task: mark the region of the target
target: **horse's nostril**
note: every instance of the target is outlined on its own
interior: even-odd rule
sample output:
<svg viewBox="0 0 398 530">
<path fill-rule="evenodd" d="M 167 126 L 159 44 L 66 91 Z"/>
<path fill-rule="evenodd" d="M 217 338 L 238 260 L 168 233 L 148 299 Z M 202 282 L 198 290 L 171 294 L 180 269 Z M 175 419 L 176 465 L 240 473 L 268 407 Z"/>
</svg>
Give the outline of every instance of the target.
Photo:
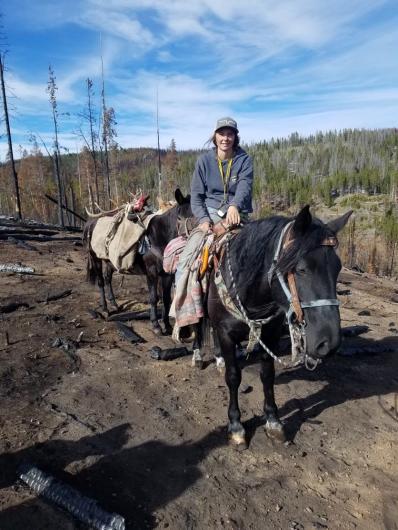
<svg viewBox="0 0 398 530">
<path fill-rule="evenodd" d="M 316 350 L 317 355 L 321 357 L 327 355 L 329 351 L 329 343 L 327 340 L 323 340 L 325 341 L 322 341 L 317 345 Z"/>
</svg>

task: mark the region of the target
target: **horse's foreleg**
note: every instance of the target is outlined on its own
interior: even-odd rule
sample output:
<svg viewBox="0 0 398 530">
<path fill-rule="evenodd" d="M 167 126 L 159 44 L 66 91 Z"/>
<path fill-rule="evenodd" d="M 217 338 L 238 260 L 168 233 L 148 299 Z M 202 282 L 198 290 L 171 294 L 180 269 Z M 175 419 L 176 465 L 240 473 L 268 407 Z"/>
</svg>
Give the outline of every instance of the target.
<svg viewBox="0 0 398 530">
<path fill-rule="evenodd" d="M 285 435 L 283 425 L 279 418 L 277 406 L 275 402 L 274 389 L 275 374 L 274 359 L 264 352 L 261 361 L 261 370 L 260 375 L 263 387 L 264 395 L 264 418 L 266 421 L 265 428 L 268 435 L 272 437 L 277 438 L 283 441 L 285 440 Z"/>
<path fill-rule="evenodd" d="M 155 334 L 159 335 L 163 334 L 158 320 L 157 314 L 158 292 L 158 275 L 154 267 L 150 267 L 152 268 L 147 268 L 147 272 L 146 276 L 149 293 L 150 313 L 150 320 Z"/>
<path fill-rule="evenodd" d="M 218 371 L 220 374 L 224 373 L 225 367 L 225 362 L 223 356 L 222 356 L 219 342 L 217 333 L 214 333 L 214 345 L 215 351 L 214 355 L 216 363 L 216 367 Z"/>
<path fill-rule="evenodd" d="M 169 314 L 171 303 L 171 290 L 173 282 L 173 276 L 169 275 L 165 276 L 162 276 L 162 287 L 163 309 L 163 321 L 165 328 L 165 335 L 172 335 L 172 327 L 169 320 Z"/>
<path fill-rule="evenodd" d="M 119 307 L 116 301 L 112 286 L 112 278 L 114 270 L 112 266 L 108 261 L 105 266 L 104 281 L 105 279 L 105 289 L 107 293 L 108 297 L 108 299 L 114 308 L 118 311 Z"/>
<path fill-rule="evenodd" d="M 229 395 L 230 399 L 229 403 L 228 414 L 229 419 L 228 432 L 231 442 L 241 447 L 246 447 L 247 445 L 245 431 L 241 422 L 241 413 L 239 408 L 238 395 L 238 391 L 241 381 L 241 369 L 238 364 L 235 354 L 235 349 L 236 345 L 228 338 L 219 336 L 219 341 L 223 357 L 224 357 L 226 366 L 225 371 L 225 380 L 229 390 Z"/>
</svg>

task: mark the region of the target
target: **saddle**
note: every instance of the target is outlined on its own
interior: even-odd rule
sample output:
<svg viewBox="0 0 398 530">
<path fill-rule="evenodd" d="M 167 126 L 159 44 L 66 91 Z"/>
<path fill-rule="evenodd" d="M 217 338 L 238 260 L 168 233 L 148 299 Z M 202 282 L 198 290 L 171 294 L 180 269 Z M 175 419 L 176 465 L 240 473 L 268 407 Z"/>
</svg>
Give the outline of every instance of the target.
<svg viewBox="0 0 398 530">
<path fill-rule="evenodd" d="M 232 238 L 241 230 L 241 226 L 227 227 L 221 222 L 217 224 L 218 228 L 217 232 L 209 245 L 205 244 L 202 253 L 201 258 L 200 277 L 203 278 L 206 273 L 210 273 L 213 268 L 217 272 L 225 250 L 225 244 L 227 240 L 227 237 Z"/>
<path fill-rule="evenodd" d="M 202 279 L 209 270 L 214 266 L 218 269 L 218 265 L 223 253 L 223 246 L 226 240 L 226 234 L 236 234 L 241 228 L 228 229 L 223 223 L 218 223 L 218 227 L 217 234 L 213 233 L 209 234 L 205 239 L 197 259 L 200 259 L 199 272 L 199 279 Z M 179 261 L 179 257 L 184 250 L 188 241 L 190 235 L 197 225 L 191 218 L 185 220 L 183 230 L 179 231 L 180 235 L 169 242 L 164 251 L 163 258 L 163 268 L 165 272 L 173 274 L 176 272 Z"/>
</svg>

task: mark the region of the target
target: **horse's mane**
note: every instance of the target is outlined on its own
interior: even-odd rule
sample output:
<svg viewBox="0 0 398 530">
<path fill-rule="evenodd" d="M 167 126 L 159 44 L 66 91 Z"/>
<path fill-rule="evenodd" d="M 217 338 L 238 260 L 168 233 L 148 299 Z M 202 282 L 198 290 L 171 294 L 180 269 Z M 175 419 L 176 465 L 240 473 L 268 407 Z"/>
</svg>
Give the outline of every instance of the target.
<svg viewBox="0 0 398 530">
<path fill-rule="evenodd" d="M 177 205 L 177 202 L 175 201 L 166 201 L 161 198 L 162 197 L 157 197 L 157 199 L 159 210 L 160 211 L 163 213 L 165 213 L 172 208 Z"/>
<path fill-rule="evenodd" d="M 274 255 L 282 229 L 286 224 L 294 219 L 280 216 L 274 216 L 250 222 L 240 231 L 231 244 L 231 261 L 234 274 L 238 282 L 250 284 L 258 275 L 267 273 Z M 295 239 L 281 255 L 277 265 L 282 274 L 292 271 L 303 256 L 321 245 L 322 239 L 333 234 L 330 229 L 318 219 L 313 218 L 311 225 L 304 235 Z"/>
<path fill-rule="evenodd" d="M 178 203 L 176 203 L 163 211 L 159 209 L 163 213 L 159 213 L 152 218 L 151 224 L 158 226 L 156 227 L 162 226 L 166 231 L 172 230 L 175 225 L 177 220 L 178 210 Z"/>
</svg>

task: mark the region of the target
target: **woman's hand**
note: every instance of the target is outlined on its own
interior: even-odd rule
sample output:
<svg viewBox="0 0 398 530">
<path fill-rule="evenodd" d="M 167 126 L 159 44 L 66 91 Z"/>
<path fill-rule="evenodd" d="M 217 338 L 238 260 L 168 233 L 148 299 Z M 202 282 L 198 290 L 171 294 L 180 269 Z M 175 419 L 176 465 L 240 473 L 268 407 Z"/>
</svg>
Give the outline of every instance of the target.
<svg viewBox="0 0 398 530">
<path fill-rule="evenodd" d="M 226 221 L 227 225 L 231 226 L 232 225 L 238 225 L 240 222 L 240 215 L 238 209 L 235 205 L 231 205 L 228 209 L 226 217 Z"/>
<path fill-rule="evenodd" d="M 198 227 L 202 232 L 207 233 L 210 231 L 211 227 L 211 225 L 209 221 L 205 221 L 205 222 L 199 224 Z"/>
</svg>

